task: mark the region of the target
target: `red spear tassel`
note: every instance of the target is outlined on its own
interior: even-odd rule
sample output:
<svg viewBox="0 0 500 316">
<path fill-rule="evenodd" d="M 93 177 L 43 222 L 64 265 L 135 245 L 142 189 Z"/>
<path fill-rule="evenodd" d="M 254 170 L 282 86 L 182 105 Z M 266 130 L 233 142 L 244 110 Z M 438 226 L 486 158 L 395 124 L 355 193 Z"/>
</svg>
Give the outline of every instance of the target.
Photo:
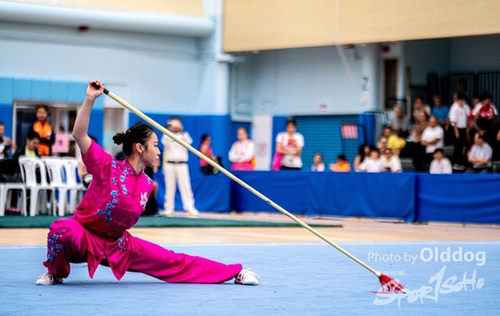
<svg viewBox="0 0 500 316">
<path fill-rule="evenodd" d="M 376 293 L 394 293 L 407 294 L 407 290 L 404 288 L 402 284 L 390 277 L 382 273 L 379 277 L 379 281 L 381 286 L 381 290 Z"/>
</svg>

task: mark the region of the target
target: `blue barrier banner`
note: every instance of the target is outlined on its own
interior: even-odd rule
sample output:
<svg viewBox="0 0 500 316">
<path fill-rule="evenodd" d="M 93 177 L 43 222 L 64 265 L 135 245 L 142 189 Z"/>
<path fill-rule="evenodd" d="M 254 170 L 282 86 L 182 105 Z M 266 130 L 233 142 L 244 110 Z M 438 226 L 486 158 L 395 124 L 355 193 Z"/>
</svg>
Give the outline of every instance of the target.
<svg viewBox="0 0 500 316">
<path fill-rule="evenodd" d="M 307 199 L 309 187 L 307 177 L 307 173 L 298 171 L 282 171 L 278 172 L 254 171 L 248 172 L 241 171 L 233 173 L 239 178 L 290 212 L 296 214 L 312 214 L 309 210 L 307 203 Z M 278 212 L 278 211 L 235 182 L 231 182 L 231 209 L 235 211 L 268 212 Z"/>
<path fill-rule="evenodd" d="M 308 196 L 308 204 L 313 214 L 341 216 L 402 219 L 409 222 L 414 221 L 415 205 L 415 178 L 414 174 L 368 173 L 319 173 L 307 172 L 308 182 L 310 189 Z"/>
<path fill-rule="evenodd" d="M 191 178 L 191 183 L 194 195 L 195 203 L 195 207 L 200 211 L 224 211 L 226 212 L 230 210 L 230 202 L 231 180 L 222 174 L 211 176 L 199 176 Z M 158 209 L 162 210 L 165 199 L 165 185 L 164 174 L 160 172 L 154 173 L 154 179 L 158 184 L 158 191 L 156 199 L 158 205 Z M 182 210 L 182 204 L 180 195 L 177 189 L 175 201 L 175 210 Z"/>
<path fill-rule="evenodd" d="M 469 223 L 477 223 L 500 224 L 500 177 L 497 175 L 477 175 L 467 174 L 441 175 L 417 174 L 417 190 L 415 191 L 417 196 L 417 212 L 416 220 L 421 222 L 434 221 Z"/>
</svg>

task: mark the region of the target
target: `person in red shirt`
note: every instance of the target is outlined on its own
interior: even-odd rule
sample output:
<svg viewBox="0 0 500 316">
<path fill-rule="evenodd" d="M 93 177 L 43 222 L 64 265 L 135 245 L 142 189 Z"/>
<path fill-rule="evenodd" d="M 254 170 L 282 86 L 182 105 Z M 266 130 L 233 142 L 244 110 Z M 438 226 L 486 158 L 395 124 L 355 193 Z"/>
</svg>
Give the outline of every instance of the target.
<svg viewBox="0 0 500 316">
<path fill-rule="evenodd" d="M 484 93 L 481 97 L 481 103 L 474 107 L 472 114 L 476 120 L 480 118 L 483 119 L 491 120 L 498 116 L 498 113 L 496 108 L 495 107 L 491 102 L 492 96 L 488 93 Z"/>
<path fill-rule="evenodd" d="M 52 126 L 47 120 L 49 111 L 48 112 L 48 107 L 44 105 L 41 105 L 37 107 L 36 113 L 37 121 L 33 124 L 32 129 L 35 132 L 40 136 L 40 143 L 38 147 L 38 152 L 39 156 L 51 156 L 51 149 L 52 145 L 55 141 L 55 137 Z"/>
</svg>

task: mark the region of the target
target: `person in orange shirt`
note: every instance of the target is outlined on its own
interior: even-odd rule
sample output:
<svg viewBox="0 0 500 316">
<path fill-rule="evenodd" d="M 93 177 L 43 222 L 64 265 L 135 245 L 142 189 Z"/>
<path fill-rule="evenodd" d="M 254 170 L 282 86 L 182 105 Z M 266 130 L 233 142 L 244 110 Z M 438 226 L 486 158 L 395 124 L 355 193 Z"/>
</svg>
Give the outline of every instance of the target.
<svg viewBox="0 0 500 316">
<path fill-rule="evenodd" d="M 351 168 L 350 164 L 347 161 L 345 155 L 342 154 L 337 157 L 337 162 L 334 164 L 330 164 L 330 170 L 334 172 L 350 172 Z"/>
<path fill-rule="evenodd" d="M 48 112 L 48 107 L 44 105 L 37 106 L 36 114 L 37 120 L 33 125 L 32 129 L 40 136 L 40 143 L 38 147 L 38 152 L 39 156 L 51 156 L 51 147 L 55 140 L 55 134 L 54 136 L 52 125 L 47 121 L 49 110 Z"/>
</svg>

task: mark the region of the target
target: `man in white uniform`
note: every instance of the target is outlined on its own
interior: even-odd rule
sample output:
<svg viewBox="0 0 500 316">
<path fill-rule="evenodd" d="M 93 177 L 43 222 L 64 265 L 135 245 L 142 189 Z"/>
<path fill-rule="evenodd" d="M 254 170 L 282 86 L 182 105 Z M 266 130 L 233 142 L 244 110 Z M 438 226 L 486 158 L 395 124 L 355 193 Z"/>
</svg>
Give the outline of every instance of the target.
<svg viewBox="0 0 500 316">
<path fill-rule="evenodd" d="M 199 214 L 194 205 L 193 193 L 191 187 L 189 169 L 187 164 L 188 158 L 188 153 L 187 149 L 183 147 L 166 135 L 163 135 L 162 142 L 164 146 L 163 159 L 163 170 L 165 177 L 166 192 L 165 197 L 165 211 L 160 215 L 172 216 L 174 213 L 176 186 L 178 183 L 184 210 L 186 210 L 190 216 L 195 216 Z M 176 117 L 172 117 L 167 124 L 167 129 L 173 133 L 188 144 L 192 144 L 192 139 L 188 133 L 184 131 L 180 118 Z"/>
</svg>

